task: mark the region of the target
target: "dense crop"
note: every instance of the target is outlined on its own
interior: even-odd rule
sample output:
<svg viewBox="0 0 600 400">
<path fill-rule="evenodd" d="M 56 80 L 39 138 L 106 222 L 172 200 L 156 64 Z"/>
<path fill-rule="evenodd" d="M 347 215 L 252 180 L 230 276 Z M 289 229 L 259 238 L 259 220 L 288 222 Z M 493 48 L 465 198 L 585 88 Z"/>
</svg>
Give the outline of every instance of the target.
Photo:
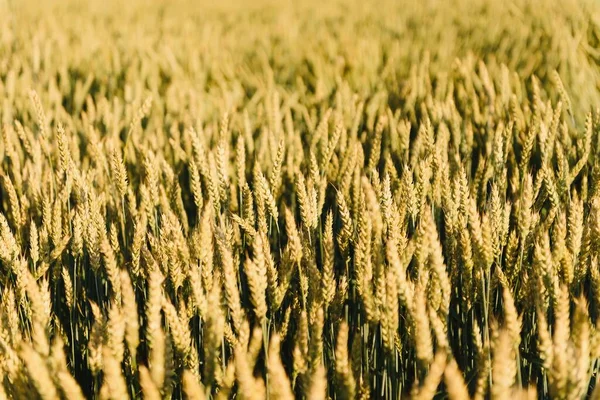
<svg viewBox="0 0 600 400">
<path fill-rule="evenodd" d="M 97 2 L 0 2 L 0 398 L 66 398 L 312 399 L 397 398 L 505 399 L 513 396 L 575 399 L 594 394 L 600 351 L 600 7 L 595 1 L 489 0 L 346 2 L 269 2 L 210 4 L 182 1 Z"/>
</svg>

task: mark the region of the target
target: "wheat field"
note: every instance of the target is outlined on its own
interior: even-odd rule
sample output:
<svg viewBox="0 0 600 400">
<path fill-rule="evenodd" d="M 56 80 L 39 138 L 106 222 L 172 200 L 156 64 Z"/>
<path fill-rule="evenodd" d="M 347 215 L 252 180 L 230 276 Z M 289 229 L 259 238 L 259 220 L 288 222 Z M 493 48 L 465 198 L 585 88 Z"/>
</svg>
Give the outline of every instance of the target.
<svg viewBox="0 0 600 400">
<path fill-rule="evenodd" d="M 600 4 L 593 0 L 315 1 L 149 1 L 2 0 L 0 10 L 0 399 L 316 399 L 600 399 L 596 384 L 600 362 Z"/>
</svg>

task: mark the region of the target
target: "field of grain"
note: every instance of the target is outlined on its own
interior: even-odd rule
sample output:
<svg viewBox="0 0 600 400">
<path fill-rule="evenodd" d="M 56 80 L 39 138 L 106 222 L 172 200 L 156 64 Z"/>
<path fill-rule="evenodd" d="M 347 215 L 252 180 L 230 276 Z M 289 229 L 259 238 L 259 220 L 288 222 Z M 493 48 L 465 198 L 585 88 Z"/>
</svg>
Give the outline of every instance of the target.
<svg viewBox="0 0 600 400">
<path fill-rule="evenodd" d="M 308 1 L 149 1 L 0 0 L 0 400 L 9 399 L 376 399 L 579 399 L 589 396 L 600 400 L 600 319 L 600 3 L 594 0 Z"/>
</svg>

